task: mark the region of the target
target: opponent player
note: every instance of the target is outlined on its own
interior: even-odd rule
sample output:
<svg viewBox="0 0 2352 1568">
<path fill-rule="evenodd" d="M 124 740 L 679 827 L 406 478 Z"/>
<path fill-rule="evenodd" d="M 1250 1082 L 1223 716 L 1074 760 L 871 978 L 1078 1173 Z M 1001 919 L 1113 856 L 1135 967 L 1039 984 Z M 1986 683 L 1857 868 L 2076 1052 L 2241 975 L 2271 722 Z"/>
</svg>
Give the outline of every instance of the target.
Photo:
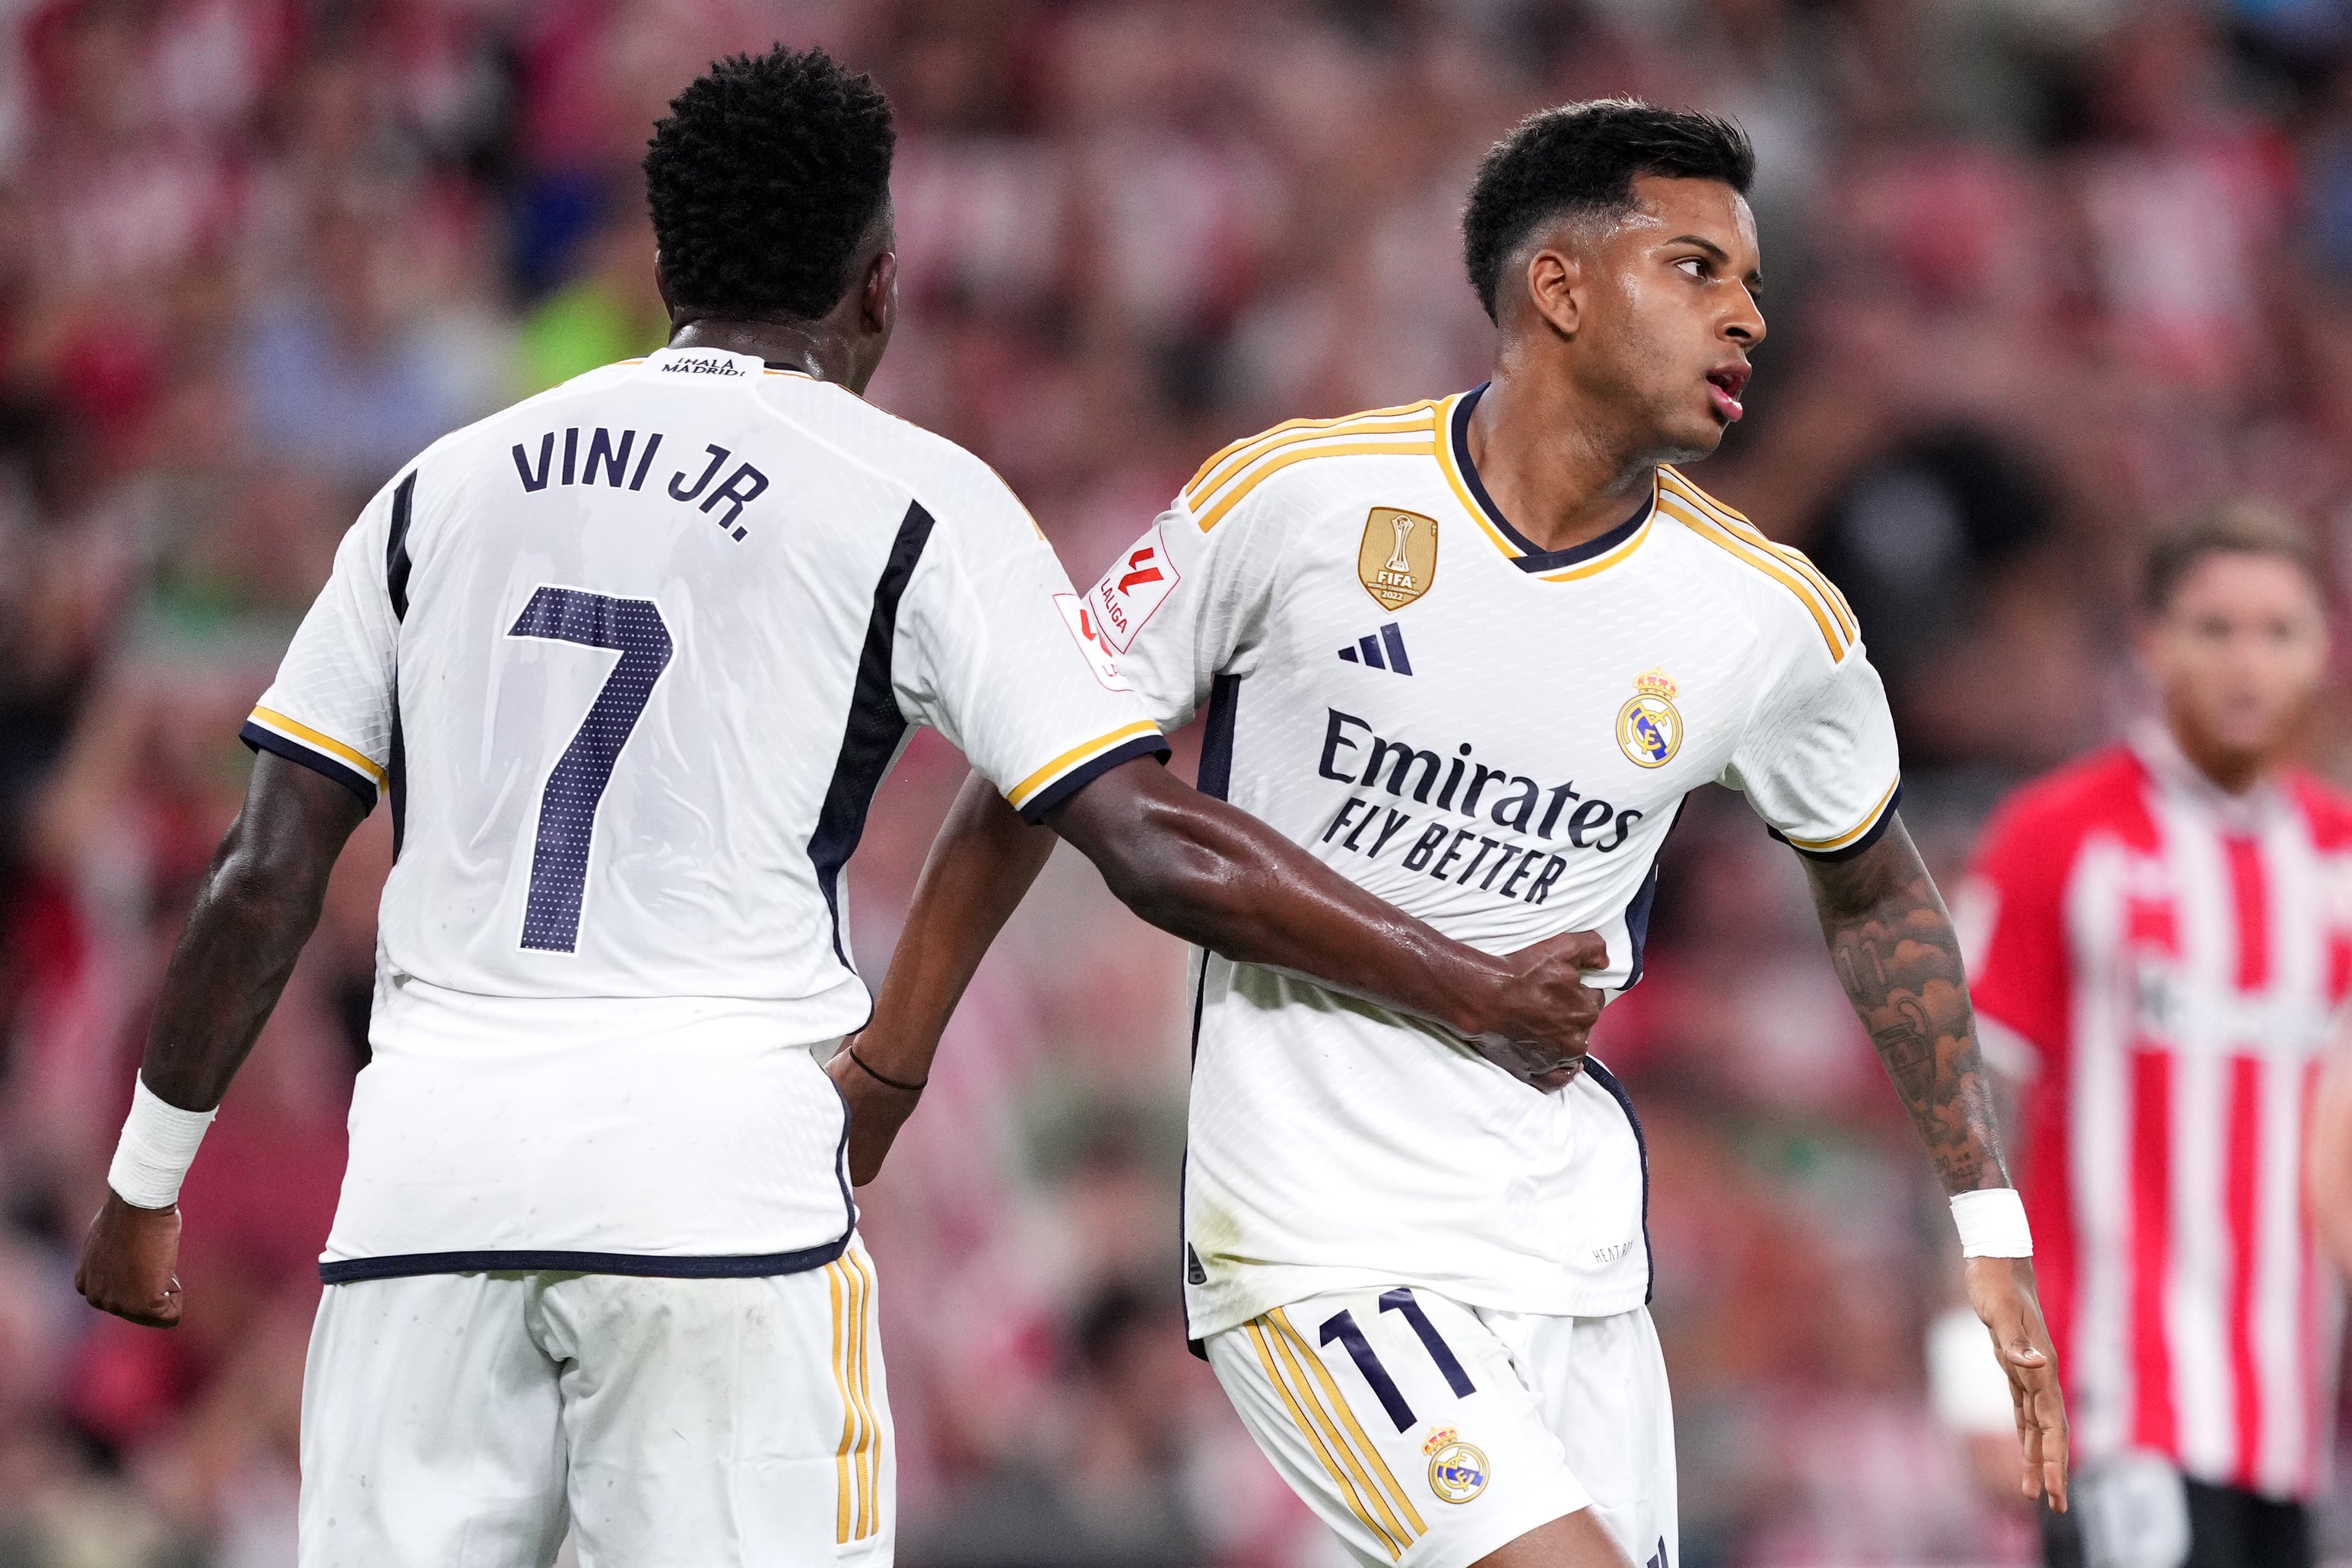
<svg viewBox="0 0 2352 1568">
<path fill-rule="evenodd" d="M 1666 465 L 1711 453 L 1735 418 L 1763 326 L 1745 138 L 1716 119 L 1607 100 L 1536 115 L 1492 151 L 1475 180 L 1464 226 L 1470 278 L 1501 332 L 1493 380 L 1471 393 L 1342 419 L 1295 422 L 1220 452 L 1087 598 L 1091 629 L 1160 722 L 1181 724 L 1206 700 L 1202 785 L 1258 814 L 1351 878 L 1472 943 L 1501 951 L 1543 934 L 1597 928 L 1612 991 L 1638 979 L 1657 851 L 1686 791 L 1710 780 L 1733 785 L 1803 857 L 1839 973 L 1932 1152 L 1959 1223 L 1969 1290 L 2012 1380 L 2029 1493 L 2064 1497 L 2065 1427 L 2020 1205 L 2002 1173 L 1951 922 L 1896 814 L 1896 746 L 1881 689 L 1840 595 L 1794 551 L 1778 547 Z M 1625 1091 L 1600 1062 L 1526 1084 L 1417 1022 L 1264 967 L 1210 954 L 1199 970 L 1183 1259 L 1192 1331 L 1263 1450 L 1364 1563 L 1535 1568 L 1678 1562 L 1667 1383 L 1649 1317 L 1644 1153 Z M 982 789 L 968 787 L 935 854 L 861 1053 L 895 1076 L 920 1077 L 955 989 L 1046 847 Z M 862 1129 L 852 1169 L 871 1170 L 889 1128 L 880 1116 Z"/>
<path fill-rule="evenodd" d="M 2333 1446 L 2341 1289 L 2317 1247 L 2319 1227 L 2345 1229 L 2352 1173 L 2342 1098 L 2319 1088 L 2335 1024 L 2352 988 L 2352 802 L 2292 765 L 2327 674 L 2326 591 L 2310 545 L 2295 524 L 2252 502 L 2220 505 L 2159 545 L 2147 569 L 2140 651 L 2161 708 L 2126 743 L 2105 748 L 2021 792 L 1987 830 L 1976 872 L 1956 901 L 1969 936 L 1988 1058 L 2021 1085 L 2024 1199 L 2045 1247 L 2051 1325 L 2066 1359 L 2083 1464 L 2076 1518 L 2043 1521 L 2052 1568 L 2138 1561 L 2219 1568 L 2308 1568 L 2317 1558 L 2309 1505 L 2325 1486 Z"/>
<path fill-rule="evenodd" d="M 243 737 L 262 754 L 165 979 L 132 1110 L 78 1279 L 91 1302 L 145 1323 L 177 1321 L 175 1195 L 199 1138 L 316 921 L 331 864 L 381 794 L 389 797 L 397 858 L 383 899 L 377 998 L 305 1384 L 300 1560 L 307 1564 L 496 1568 L 551 1562 L 568 1522 L 596 1563 L 781 1564 L 889 1561 L 893 1474 L 869 1262 L 856 1241 L 844 1107 L 818 1064 L 870 1008 L 844 944 L 840 879 L 874 791 L 913 722 L 939 727 L 1019 811 L 1079 844 L 1129 901 L 1194 941 L 1437 1016 L 1517 1062 L 1569 1059 L 1596 1010 L 1573 940 L 1500 962 L 1399 914 L 1249 818 L 1135 763 L 1163 750 L 1150 720 L 1097 678 L 1055 603 L 1068 581 L 1019 503 L 981 462 L 859 400 L 889 337 L 894 310 L 889 111 L 877 90 L 817 52 L 724 61 L 675 100 L 645 163 L 673 346 L 586 375 L 434 444 L 366 509 Z"/>
</svg>

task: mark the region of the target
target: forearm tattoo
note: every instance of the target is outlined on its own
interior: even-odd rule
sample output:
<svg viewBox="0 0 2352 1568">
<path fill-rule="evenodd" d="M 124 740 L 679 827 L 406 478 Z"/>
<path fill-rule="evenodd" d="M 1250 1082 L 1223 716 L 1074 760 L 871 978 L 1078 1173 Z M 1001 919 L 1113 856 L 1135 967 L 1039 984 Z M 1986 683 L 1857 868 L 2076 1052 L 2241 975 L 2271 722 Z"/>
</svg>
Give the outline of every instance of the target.
<svg viewBox="0 0 2352 1568">
<path fill-rule="evenodd" d="M 1958 937 L 1947 910 L 1908 836 L 1898 821 L 1864 854 L 1844 862 L 1808 861 L 1822 923 L 1840 980 L 1928 1150 L 1948 1194 L 2005 1183 L 1988 1078 L 1977 1045 Z"/>
</svg>

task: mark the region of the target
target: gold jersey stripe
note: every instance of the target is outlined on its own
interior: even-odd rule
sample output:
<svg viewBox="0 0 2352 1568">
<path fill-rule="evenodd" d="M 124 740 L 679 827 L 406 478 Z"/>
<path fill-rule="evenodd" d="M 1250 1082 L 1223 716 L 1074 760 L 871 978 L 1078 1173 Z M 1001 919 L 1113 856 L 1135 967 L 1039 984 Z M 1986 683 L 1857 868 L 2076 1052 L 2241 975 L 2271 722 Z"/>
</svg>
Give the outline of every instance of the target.
<svg viewBox="0 0 2352 1568">
<path fill-rule="evenodd" d="M 1662 492 L 1661 506 L 1703 539 L 1751 565 L 1781 584 L 1807 608 L 1823 637 L 1833 662 L 1842 662 L 1850 645 L 1835 615 L 1808 584 L 1776 555 L 1742 539 L 1739 535 L 1685 502 L 1671 492 Z"/>
<path fill-rule="evenodd" d="M 374 781 L 380 788 L 388 782 L 388 772 L 362 752 L 314 729 L 267 707 L 256 706 L 249 716 L 266 727 L 279 732 L 286 738 L 302 742 L 357 769 Z"/>
<path fill-rule="evenodd" d="M 1226 488 L 1222 498 L 1207 510 L 1195 515 L 1202 531 L 1210 531 L 1266 479 L 1284 468 L 1299 462 L 1328 457 L 1399 456 L 1434 457 L 1438 443 L 1427 434 L 1416 439 L 1381 439 L 1379 432 L 1363 435 L 1348 435 L 1344 445 L 1297 447 L 1255 467 L 1236 483 Z M 1412 434 L 1400 430 L 1400 437 Z"/>
<path fill-rule="evenodd" d="M 1864 816 L 1860 825 L 1841 835 L 1827 839 L 1805 839 L 1785 835 L 1789 843 L 1798 848 L 1817 853 L 1833 851 L 1853 843 L 1868 833 L 1883 816 L 1900 783 L 1899 774 Z"/>
<path fill-rule="evenodd" d="M 1203 463 L 1183 489 L 1188 506 L 1209 492 L 1250 461 L 1253 451 L 1294 440 L 1313 438 L 1314 434 L 1358 424 L 1392 422 L 1428 413 L 1436 405 L 1430 401 L 1367 411 L 1332 418 L 1291 420 L 1225 446 Z"/>
<path fill-rule="evenodd" d="M 871 1361 L 875 1332 L 876 1281 L 869 1260 L 855 1246 L 843 1256 L 860 1280 L 858 1331 L 855 1350 L 855 1387 L 865 1431 L 859 1445 L 859 1520 L 854 1537 L 861 1540 L 877 1533 L 880 1526 L 879 1476 L 881 1458 L 880 1425 L 873 1403 Z"/>
<path fill-rule="evenodd" d="M 1221 515 L 1235 494 L 1234 486 L 1244 493 L 1274 468 L 1283 465 L 1276 455 L 1304 447 L 1328 448 L 1327 444 L 1385 438 L 1432 441 L 1437 437 L 1433 418 L 1425 412 L 1419 416 L 1393 421 L 1352 422 L 1326 429 L 1303 430 L 1250 449 L 1202 486 L 1187 490 L 1184 499 L 1187 508 L 1198 513 L 1208 508 Z"/>
<path fill-rule="evenodd" d="M 1332 1482 L 1348 1501 L 1348 1509 L 1388 1552 L 1388 1561 L 1398 1561 L 1412 1543 L 1374 1519 L 1348 1473 L 1355 1464 L 1343 1470 L 1331 1455 L 1331 1445 L 1339 1441 L 1339 1430 L 1309 1416 L 1275 1360 L 1275 1352 L 1265 1338 L 1265 1319 L 1250 1319 L 1249 1341 L 1258 1351 L 1258 1365 L 1265 1369 L 1265 1377 L 1291 1413 L 1291 1423 L 1304 1436 Z M 1284 1361 L 1289 1358 L 1289 1352 L 1284 1352 Z M 1327 1431 L 1331 1441 L 1323 1441 Z M 1301 1377 L 1301 1390 L 1307 1378 Z"/>
<path fill-rule="evenodd" d="M 1335 1407 L 1377 1476 L 1397 1505 L 1411 1536 L 1426 1532 L 1425 1524 L 1377 1448 L 1363 1429 L 1321 1358 L 1291 1324 L 1284 1309 L 1276 1308 L 1268 1316 L 1305 1358 L 1330 1405 Z"/>
<path fill-rule="evenodd" d="M 1822 595 L 1771 551 L 1753 542 L 1673 493 L 1662 493 L 1662 506 L 1694 532 L 1780 582 L 1804 605 L 1821 630 L 1833 660 L 1842 660 L 1849 645 L 1843 626 Z"/>
<path fill-rule="evenodd" d="M 1159 732 L 1156 724 L 1139 721 L 1065 752 L 1025 778 L 1006 794 L 1007 801 L 1018 809 L 1054 781 L 1075 767 L 1127 741 Z"/>
<path fill-rule="evenodd" d="M 847 1348 L 851 1327 L 851 1314 L 844 1300 L 849 1289 L 842 1265 L 836 1260 L 824 1266 L 831 1298 L 832 1342 L 831 1371 L 844 1407 L 844 1427 L 836 1453 L 836 1543 L 846 1544 L 851 1539 L 862 1500 L 856 1496 L 858 1483 L 852 1458 L 859 1434 L 858 1410 L 851 1394 L 852 1384 L 847 1365 Z"/>
<path fill-rule="evenodd" d="M 1829 601 L 1851 641 L 1859 637 L 1859 625 L 1848 604 L 1834 584 L 1801 551 L 1769 538 L 1744 514 L 1722 504 L 1672 468 L 1661 470 L 1660 483 L 1671 486 L 1675 492 L 1732 531 L 1769 551 L 1807 578 Z"/>
</svg>

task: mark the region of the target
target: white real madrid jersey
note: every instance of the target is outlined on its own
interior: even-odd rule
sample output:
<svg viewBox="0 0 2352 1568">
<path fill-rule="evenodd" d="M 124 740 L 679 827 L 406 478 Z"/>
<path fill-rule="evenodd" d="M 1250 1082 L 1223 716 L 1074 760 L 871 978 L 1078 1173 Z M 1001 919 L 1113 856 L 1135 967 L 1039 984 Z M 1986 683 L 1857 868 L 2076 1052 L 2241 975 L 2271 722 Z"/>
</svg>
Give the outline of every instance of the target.
<svg viewBox="0 0 2352 1568">
<path fill-rule="evenodd" d="M 1272 824 L 1375 894 L 1482 950 L 1504 953 L 1572 930 L 1599 931 L 1611 962 L 1595 982 L 1613 994 L 1638 979 L 1657 853 L 1686 791 L 1713 780 L 1742 791 L 1774 831 L 1811 855 L 1853 854 L 1874 840 L 1897 799 L 1897 755 L 1889 713 L 1846 605 L 1815 569 L 1666 468 L 1639 514 L 1583 547 L 1545 554 L 1517 533 L 1486 497 L 1467 450 L 1472 394 L 1337 420 L 1289 424 L 1221 452 L 1086 597 L 1084 626 L 1100 658 L 1164 726 L 1207 709 L 1202 784 Z M 1385 1283 L 1422 1284 L 1477 1307 L 1602 1316 L 1640 1305 L 1648 1290 L 1644 1158 L 1631 1102 L 1600 1062 L 1555 1095 L 1529 1089 L 1438 1028 L 1286 975 L 1208 956 L 1200 972 L 1184 1219 L 1191 1328 L 1203 1337 L 1308 1293 Z"/>
<path fill-rule="evenodd" d="M 849 959 L 840 880 L 874 792 L 914 724 L 936 727 L 1032 816 L 1107 768 L 1162 745 L 1133 698 L 1108 688 L 1073 634 L 1076 601 L 1055 555 L 1015 498 L 986 467 L 951 444 L 877 411 L 845 389 L 722 351 L 670 351 L 592 373 L 442 439 L 365 509 L 243 737 L 390 805 L 397 855 L 383 898 L 373 1058 L 355 1089 L 349 1171 L 324 1268 L 329 1282 L 456 1268 L 564 1268 L 666 1274 L 791 1272 L 837 1256 L 855 1220 L 841 1159 L 846 1114 L 810 1047 L 863 1026 L 870 1000 Z"/>
</svg>

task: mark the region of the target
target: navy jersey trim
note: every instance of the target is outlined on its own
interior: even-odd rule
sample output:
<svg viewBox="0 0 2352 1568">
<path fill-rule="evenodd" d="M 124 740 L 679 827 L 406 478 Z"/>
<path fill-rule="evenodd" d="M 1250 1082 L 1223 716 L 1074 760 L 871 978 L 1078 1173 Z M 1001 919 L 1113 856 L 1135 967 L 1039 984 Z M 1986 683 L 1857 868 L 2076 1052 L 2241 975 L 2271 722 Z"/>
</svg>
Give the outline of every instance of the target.
<svg viewBox="0 0 2352 1568">
<path fill-rule="evenodd" d="M 1818 861 L 1834 863 L 1855 858 L 1874 847 L 1895 820 L 1903 795 L 1903 784 L 1898 781 L 1873 825 L 1855 841 L 1832 850 L 1812 850 L 1791 845 L 1799 854 Z M 1768 826 L 1771 837 L 1784 843 L 1790 842 L 1783 833 Z"/>
<path fill-rule="evenodd" d="M 1197 776 L 1197 787 L 1202 794 L 1221 801 L 1229 801 L 1239 689 L 1244 677 L 1222 673 L 1213 679 Z M 1207 968 L 1216 956 L 1202 949 L 1192 1000 L 1190 1045 L 1191 1059 L 1196 1063 L 1204 1012 Z M 1183 1189 L 1180 1185 L 1180 1238 L 1188 1278 L 1193 1284 L 1205 1283 L 1205 1272 L 1187 1237 L 1183 1209 Z M 1187 1346 L 1192 1354 L 1206 1363 L 1205 1342 L 1187 1336 Z M 1183 1175 L 1189 1177 L 1189 1150 L 1183 1159 Z M 1191 1279 L 1196 1270 L 1202 1278 Z"/>
<path fill-rule="evenodd" d="M 1631 952 L 1629 973 L 1621 991 L 1632 989 L 1643 978 L 1647 934 L 1659 879 L 1659 869 L 1654 860 L 1643 881 L 1627 908 L 1625 917 Z"/>
<path fill-rule="evenodd" d="M 1154 757 L 1163 762 L 1171 754 L 1164 737 L 1156 733 L 1128 741 L 1071 769 L 1032 796 L 1019 810 L 1019 815 L 1032 825 L 1041 823 L 1046 815 L 1110 769 L 1144 757 Z"/>
<path fill-rule="evenodd" d="M 1522 553 L 1511 559 L 1521 571 L 1538 574 L 1554 571 L 1605 553 L 1628 541 L 1648 519 L 1654 505 L 1655 490 L 1626 521 L 1589 541 L 1561 551 L 1546 552 L 1517 531 L 1508 521 L 1486 491 L 1471 455 L 1468 436 L 1471 413 L 1490 383 L 1483 383 L 1456 402 L 1449 434 L 1454 463 L 1474 500 L 1477 502 L 1489 522 Z"/>
<path fill-rule="evenodd" d="M 735 1279 L 790 1275 L 821 1268 L 845 1253 L 850 1238 L 847 1235 L 808 1249 L 761 1255 L 669 1256 L 561 1250 L 492 1249 L 397 1255 L 320 1262 L 319 1271 L 322 1284 L 334 1285 L 428 1275 L 491 1272 L 558 1272 L 672 1279 Z"/>
<path fill-rule="evenodd" d="M 1654 1253 L 1651 1244 L 1649 1217 L 1651 1187 L 1650 1160 L 1644 1131 L 1627 1091 L 1617 1078 L 1599 1059 L 1587 1055 L 1584 1070 L 1616 1100 L 1626 1118 L 1636 1141 L 1643 1180 L 1642 1230 L 1647 1272 L 1644 1300 L 1645 1306 L 1654 1299 L 1656 1267 Z"/>
<path fill-rule="evenodd" d="M 1204 727 L 1203 742 L 1197 773 L 1197 787 L 1201 793 L 1219 801 L 1229 801 L 1238 694 L 1243 677 L 1222 673 L 1213 679 Z"/>
<path fill-rule="evenodd" d="M 240 728 L 239 740 L 257 752 L 265 751 L 315 771 L 350 791 L 371 811 L 377 799 L 376 783 L 332 756 L 311 749 L 248 720 Z"/>
<path fill-rule="evenodd" d="M 404 843 L 405 808 L 405 766 L 404 736 L 396 690 L 392 706 L 386 792 L 392 825 L 394 860 L 397 862 Z"/>
<path fill-rule="evenodd" d="M 1628 976 L 1620 993 L 1633 988 L 1643 978 L 1647 939 L 1660 874 L 1658 859 L 1654 855 L 1643 883 L 1627 907 L 1624 918 L 1628 933 L 1631 956 Z M 1677 820 L 1685 801 L 1677 800 L 1672 808 L 1673 818 Z M 1665 833 L 1671 836 L 1675 821 L 1670 819 Z"/>
<path fill-rule="evenodd" d="M 807 850 L 830 915 L 835 952 L 842 963 L 853 970 L 841 924 L 838 892 L 839 874 L 860 841 L 870 803 L 908 727 L 895 696 L 892 668 L 898 605 L 933 527 L 933 517 L 918 502 L 910 502 L 878 577 L 837 759 Z"/>
<path fill-rule="evenodd" d="M 416 472 L 414 468 L 401 479 L 394 494 L 386 557 L 386 592 L 396 623 L 404 621 L 409 606 L 408 587 L 414 565 L 407 542 L 412 521 Z M 404 843 L 405 806 L 405 766 L 404 742 L 395 679 L 392 700 L 391 727 L 385 793 L 392 823 L 394 859 L 396 863 Z"/>
<path fill-rule="evenodd" d="M 408 545 L 416 474 L 413 468 L 399 483 L 394 493 L 386 555 L 386 589 L 395 620 L 404 620 L 409 606 L 408 586 L 413 566 Z"/>
</svg>

